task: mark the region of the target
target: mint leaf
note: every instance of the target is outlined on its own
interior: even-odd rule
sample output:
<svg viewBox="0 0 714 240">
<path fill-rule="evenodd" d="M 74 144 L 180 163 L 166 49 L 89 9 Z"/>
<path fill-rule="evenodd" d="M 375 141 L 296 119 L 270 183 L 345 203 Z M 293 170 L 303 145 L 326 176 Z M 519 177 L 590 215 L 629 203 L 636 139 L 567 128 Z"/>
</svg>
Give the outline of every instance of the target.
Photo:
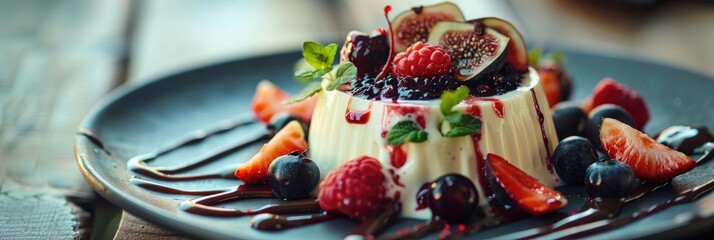
<svg viewBox="0 0 714 240">
<path fill-rule="evenodd" d="M 331 65 L 327 65 L 326 50 L 322 44 L 315 42 L 309 41 L 303 42 L 303 50 L 302 54 L 305 59 L 313 68 L 318 69 L 322 69 Z"/>
<path fill-rule="evenodd" d="M 339 86 L 347 82 L 356 78 L 357 73 L 357 69 L 354 65 L 354 64 L 350 62 L 347 62 L 340 65 L 336 72 L 336 77 L 334 81 L 329 84 L 326 88 L 326 90 L 331 91 L 338 87 Z"/>
<path fill-rule="evenodd" d="M 538 48 L 537 48 L 530 50 L 528 53 L 528 61 L 529 65 L 533 66 L 537 66 L 541 57 L 542 53 L 542 50 Z"/>
<path fill-rule="evenodd" d="M 332 66 L 334 62 L 336 54 L 337 54 L 338 45 L 334 43 L 332 43 L 325 47 L 325 56 L 324 62 L 326 65 L 327 66 Z"/>
<path fill-rule="evenodd" d="M 295 103 L 300 102 L 312 96 L 317 93 L 319 93 L 322 89 L 320 82 L 312 82 L 303 88 L 303 90 L 289 99 L 288 99 L 282 103 L 285 104 L 291 104 Z"/>
<path fill-rule="evenodd" d="M 399 145 L 403 144 L 407 142 L 412 142 L 416 143 L 423 142 L 427 140 L 427 133 L 418 127 L 415 122 L 409 120 L 405 120 L 398 123 L 390 130 L 387 136 L 387 145 Z"/>
<path fill-rule="evenodd" d="M 551 59 L 557 63 L 561 65 L 564 63 L 565 58 L 565 54 L 562 52 L 555 52 L 550 54 L 550 59 Z"/>
<path fill-rule="evenodd" d="M 440 107 L 442 112 L 445 116 L 452 112 L 452 108 L 457 105 L 467 97 L 469 93 L 469 88 L 465 86 L 461 86 L 453 92 L 449 91 L 444 92 L 441 96 L 441 100 Z"/>
<path fill-rule="evenodd" d="M 479 132 L 481 128 L 482 122 L 478 119 L 470 115 L 459 114 L 457 115 L 461 115 L 460 120 L 456 122 L 450 122 L 451 129 L 446 133 L 446 137 L 450 137 L 452 138 L 456 137 L 469 136 Z"/>
<path fill-rule="evenodd" d="M 310 71 L 302 70 L 295 72 L 294 78 L 299 82 L 305 84 L 309 83 L 314 80 L 322 78 L 322 77 L 333 69 L 332 67 L 328 67 L 324 69 Z"/>
</svg>

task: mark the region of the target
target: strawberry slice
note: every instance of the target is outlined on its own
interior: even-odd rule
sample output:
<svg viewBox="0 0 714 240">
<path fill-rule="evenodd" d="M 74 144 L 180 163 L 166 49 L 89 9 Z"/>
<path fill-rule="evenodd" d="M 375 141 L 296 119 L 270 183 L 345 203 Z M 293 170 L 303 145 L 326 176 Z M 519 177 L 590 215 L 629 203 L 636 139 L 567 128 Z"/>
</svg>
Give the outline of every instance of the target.
<svg viewBox="0 0 714 240">
<path fill-rule="evenodd" d="M 669 148 L 657 142 L 645 134 L 615 119 L 605 118 L 602 123 L 600 131 L 600 137 L 603 147 L 609 156 L 630 166 L 633 170 L 638 178 L 647 181 L 664 181 L 689 171 L 696 166 L 696 162 L 684 154 Z"/>
<path fill-rule="evenodd" d="M 263 80 L 257 85 L 255 94 L 252 101 L 252 109 L 254 114 L 257 119 L 265 124 L 268 124 L 273 116 L 277 114 L 286 112 L 294 116 L 300 117 L 304 121 L 309 122 L 317 99 L 317 94 L 301 102 L 286 105 L 281 102 L 288 99 L 291 96 L 270 82 L 271 81 Z"/>
<path fill-rule="evenodd" d="M 268 180 L 268 170 L 270 165 L 276 158 L 294 151 L 301 153 L 305 152 L 307 149 L 307 143 L 305 140 L 305 133 L 299 121 L 291 121 L 260 149 L 260 151 L 244 164 L 237 168 L 234 174 L 236 177 L 246 183 L 250 184 L 264 182 Z"/>
<path fill-rule="evenodd" d="M 642 129 L 648 121 L 650 117 L 648 109 L 643 98 L 639 94 L 620 84 L 611 78 L 605 78 L 595 87 L 592 98 L 592 107 L 594 108 L 603 104 L 614 104 L 622 107 L 632 116 L 639 130 Z"/>
<path fill-rule="evenodd" d="M 538 72 L 540 77 L 541 83 L 546 96 L 550 107 L 552 107 L 556 104 L 561 101 L 562 97 L 561 88 L 559 82 L 557 73 L 553 71 L 545 70 L 539 70 Z"/>
<path fill-rule="evenodd" d="M 493 154 L 488 154 L 487 157 L 489 165 L 495 176 L 497 182 L 517 205 L 524 211 L 536 216 L 560 209 L 567 205 L 567 199 L 559 192 L 553 189 L 514 166 L 500 156 Z"/>
</svg>

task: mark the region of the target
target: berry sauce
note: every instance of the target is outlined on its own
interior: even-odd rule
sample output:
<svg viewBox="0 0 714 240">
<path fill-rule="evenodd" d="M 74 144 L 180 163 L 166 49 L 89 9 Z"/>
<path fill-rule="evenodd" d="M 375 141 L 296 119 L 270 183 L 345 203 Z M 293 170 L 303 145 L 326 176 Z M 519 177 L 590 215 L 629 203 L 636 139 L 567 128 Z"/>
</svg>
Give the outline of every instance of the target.
<svg viewBox="0 0 714 240">
<path fill-rule="evenodd" d="M 352 98 L 350 98 L 347 107 L 345 111 L 345 119 L 348 123 L 355 124 L 364 124 L 368 122 L 370 118 L 372 105 L 372 102 L 370 102 L 368 108 L 365 110 L 356 110 L 351 108 L 352 100 Z"/>
<path fill-rule="evenodd" d="M 535 89 L 531 89 L 532 96 L 534 101 L 534 105 L 536 112 L 538 116 L 538 119 L 540 126 L 543 142 L 546 149 L 546 164 L 548 171 L 552 174 L 554 173 L 554 169 L 551 163 L 551 153 L 550 146 L 548 143 L 548 138 L 545 131 L 544 122 L 544 115 L 541 110 L 539 104 L 538 99 L 534 90 Z"/>
<path fill-rule="evenodd" d="M 384 78 L 376 78 L 370 75 L 365 75 L 354 80 L 353 79 L 351 92 L 353 96 L 371 100 L 429 100 L 439 98 L 444 91 L 452 91 L 463 85 L 468 86 L 471 90 L 470 94 L 479 97 L 485 97 L 501 95 L 516 89 L 522 83 L 522 76 L 516 72 L 511 64 L 507 63 L 499 71 L 480 79 L 474 79 L 466 81 L 458 81 L 453 75 L 430 77 L 421 77 L 395 76 L 391 74 L 387 74 Z"/>
</svg>

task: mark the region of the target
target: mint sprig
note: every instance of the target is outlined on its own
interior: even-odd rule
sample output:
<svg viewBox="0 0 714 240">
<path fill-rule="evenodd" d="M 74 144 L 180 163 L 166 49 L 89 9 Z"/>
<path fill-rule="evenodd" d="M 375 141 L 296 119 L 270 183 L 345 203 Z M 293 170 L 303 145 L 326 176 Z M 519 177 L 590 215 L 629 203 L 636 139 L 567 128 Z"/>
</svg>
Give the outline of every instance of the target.
<svg viewBox="0 0 714 240">
<path fill-rule="evenodd" d="M 326 90 L 331 91 L 355 78 L 357 74 L 357 68 L 350 62 L 342 63 L 337 67 L 337 71 L 333 74 L 333 64 L 337 53 L 338 45 L 333 43 L 326 46 L 316 42 L 308 41 L 303 43 L 303 54 L 304 60 L 312 69 L 306 66 L 296 69 L 294 76 L 295 80 L 304 84 L 309 84 L 301 93 L 306 93 L 314 94 L 320 91 L 316 89 L 321 84 L 314 85 L 310 82 L 319 81 L 324 78 L 330 83 L 326 86 Z M 308 98 L 298 98 L 299 95 L 290 100 L 297 100 L 287 102 L 298 102 Z M 297 67 L 305 64 L 296 64 Z"/>
<path fill-rule="evenodd" d="M 427 140 L 427 133 L 418 127 L 415 122 L 408 120 L 399 122 L 391 128 L 387 136 L 387 145 L 400 145 L 409 142 L 419 143 Z"/>
<path fill-rule="evenodd" d="M 470 90 L 466 86 L 462 86 L 452 92 L 447 91 L 442 94 L 440 98 L 441 98 L 440 108 L 444 117 L 445 121 L 449 123 L 450 129 L 444 136 L 453 138 L 472 135 L 479 132 L 481 127 L 482 122 L 478 119 L 470 115 L 466 115 L 460 112 L 453 110 L 453 107 L 457 105 L 462 101 L 467 98 Z"/>
<path fill-rule="evenodd" d="M 354 65 L 354 64 L 350 62 L 347 62 L 340 65 L 336 72 L 336 78 L 325 88 L 329 91 L 333 90 L 339 86 L 355 78 L 357 74 L 357 69 Z"/>
<path fill-rule="evenodd" d="M 311 82 L 300 91 L 299 93 L 284 101 L 283 104 L 290 104 L 300 102 L 320 92 L 322 89 L 320 82 Z"/>
</svg>

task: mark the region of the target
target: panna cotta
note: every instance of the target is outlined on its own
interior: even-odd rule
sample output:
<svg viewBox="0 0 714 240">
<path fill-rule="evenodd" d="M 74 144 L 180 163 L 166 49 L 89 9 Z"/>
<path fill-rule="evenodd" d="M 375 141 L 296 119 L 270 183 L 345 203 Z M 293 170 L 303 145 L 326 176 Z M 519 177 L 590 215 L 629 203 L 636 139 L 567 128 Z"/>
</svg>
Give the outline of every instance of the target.
<svg viewBox="0 0 714 240">
<path fill-rule="evenodd" d="M 343 91 L 321 91 L 313 115 L 309 132 L 309 156 L 318 165 L 323 177 L 349 160 L 365 155 L 379 160 L 383 166 L 382 171 L 387 178 L 386 187 L 388 197 L 402 204 L 402 216 L 427 220 L 432 216 L 428 208 L 418 210 L 417 195 L 422 185 L 446 174 L 457 173 L 470 178 L 478 190 L 481 205 L 487 204 L 484 188 L 488 183 L 484 167 L 486 154 L 495 154 L 501 156 L 523 171 L 550 186 L 558 186 L 560 181 L 550 163 L 550 156 L 558 142 L 547 100 L 536 71 L 531 68 L 528 73 L 523 74 L 520 86 L 504 94 L 487 97 L 470 96 L 455 106 L 454 110 L 473 116 L 482 122 L 480 132 L 473 135 L 453 138 L 444 136 L 449 127 L 439 106 L 441 100 L 367 100 Z M 399 145 L 389 145 L 386 140 L 387 134 L 394 125 L 403 120 L 413 120 L 426 134 L 427 140 L 419 143 L 409 142 Z M 328 81 L 323 81 L 323 88 L 327 86 Z"/>
</svg>

